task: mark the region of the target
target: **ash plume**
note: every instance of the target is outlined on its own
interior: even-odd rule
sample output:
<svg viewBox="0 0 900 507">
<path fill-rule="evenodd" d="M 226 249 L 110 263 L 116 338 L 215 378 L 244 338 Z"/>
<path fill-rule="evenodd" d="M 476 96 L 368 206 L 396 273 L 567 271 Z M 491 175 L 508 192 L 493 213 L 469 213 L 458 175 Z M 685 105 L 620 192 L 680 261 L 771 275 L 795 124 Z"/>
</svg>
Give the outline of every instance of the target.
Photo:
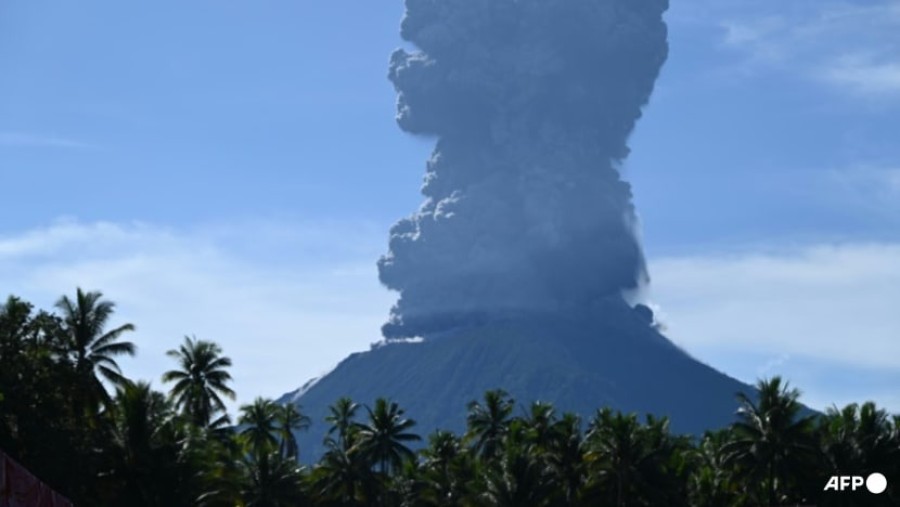
<svg viewBox="0 0 900 507">
<path fill-rule="evenodd" d="M 627 142 L 667 55 L 667 28 L 662 18 L 669 0 L 407 0 L 401 35 L 419 50 L 397 50 L 391 57 L 389 77 L 398 92 L 398 124 L 409 133 L 437 137 L 436 147 L 428 163 L 422 194 L 427 198 L 417 213 L 398 222 L 391 230 L 390 251 L 378 261 L 381 282 L 401 294 L 382 333 L 389 338 L 433 335 L 460 325 L 528 313 L 555 313 L 589 308 L 593 303 L 637 287 L 646 281 L 645 263 L 634 229 L 635 218 L 630 186 L 620 178 L 619 166 L 629 153 Z"/>
</svg>

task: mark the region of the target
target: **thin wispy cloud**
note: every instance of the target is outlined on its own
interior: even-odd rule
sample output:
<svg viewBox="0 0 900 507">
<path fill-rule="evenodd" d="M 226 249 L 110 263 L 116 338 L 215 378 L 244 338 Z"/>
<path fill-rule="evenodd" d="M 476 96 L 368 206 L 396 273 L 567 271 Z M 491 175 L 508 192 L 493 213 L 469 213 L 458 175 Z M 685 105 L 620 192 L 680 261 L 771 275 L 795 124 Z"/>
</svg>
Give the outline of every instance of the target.
<svg viewBox="0 0 900 507">
<path fill-rule="evenodd" d="M 861 4 L 857 3 L 801 0 L 792 3 L 736 1 L 710 2 L 702 1 L 684 5 L 685 15 L 673 17 L 676 22 L 717 26 L 721 32 L 720 44 L 723 49 L 742 53 L 744 58 L 736 64 L 729 64 L 731 69 L 744 74 L 773 70 L 797 74 L 857 95 L 873 98 L 900 98 L 900 37 L 900 4 L 894 1 Z"/>
<path fill-rule="evenodd" d="M 857 93 L 865 95 L 875 95 L 900 93 L 900 61 L 879 62 L 861 55 L 852 55 L 837 59 L 833 64 L 821 70 L 824 78 L 838 85 L 849 88 Z"/>
<path fill-rule="evenodd" d="M 75 140 L 62 137 L 16 132 L 0 132 L 0 147 L 27 148 L 77 149 L 84 149 L 91 148 L 91 145 Z"/>
</svg>

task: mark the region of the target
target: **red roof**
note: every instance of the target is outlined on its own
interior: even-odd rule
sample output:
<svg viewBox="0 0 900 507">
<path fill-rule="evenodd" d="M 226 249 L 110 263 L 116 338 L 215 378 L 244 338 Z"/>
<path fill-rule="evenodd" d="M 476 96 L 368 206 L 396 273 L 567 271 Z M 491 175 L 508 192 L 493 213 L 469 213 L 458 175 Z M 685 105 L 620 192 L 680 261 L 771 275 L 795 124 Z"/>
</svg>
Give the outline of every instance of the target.
<svg viewBox="0 0 900 507">
<path fill-rule="evenodd" d="M 71 501 L 54 491 L 23 467 L 0 450 L 0 507 L 74 507 Z"/>
</svg>

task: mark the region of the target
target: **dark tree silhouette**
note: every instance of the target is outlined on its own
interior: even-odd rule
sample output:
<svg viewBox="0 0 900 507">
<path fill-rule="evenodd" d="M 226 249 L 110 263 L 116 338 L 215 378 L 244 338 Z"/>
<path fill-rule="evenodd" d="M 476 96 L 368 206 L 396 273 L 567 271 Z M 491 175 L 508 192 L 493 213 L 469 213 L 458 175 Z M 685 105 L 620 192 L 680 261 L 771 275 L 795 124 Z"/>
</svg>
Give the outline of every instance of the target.
<svg viewBox="0 0 900 507">
<path fill-rule="evenodd" d="M 227 385 L 232 379 L 227 369 L 232 365 L 231 359 L 222 355 L 222 349 L 215 343 L 186 336 L 182 345 L 178 349 L 168 350 L 167 355 L 177 360 L 180 368 L 163 373 L 163 382 L 175 382 L 170 393 L 180 411 L 199 427 L 218 426 L 228 423 L 225 414 L 217 420 L 212 419 L 215 414 L 226 411 L 222 396 L 234 400 L 235 392 Z"/>
<path fill-rule="evenodd" d="M 120 341 L 121 335 L 136 328 L 133 324 L 125 324 L 110 330 L 105 330 L 114 312 L 115 304 L 102 299 L 102 292 L 83 292 L 81 288 L 77 288 L 75 300 L 63 295 L 54 305 L 61 311 L 68 355 L 78 374 L 83 380 L 81 399 L 88 403 L 90 408 L 96 408 L 96 402 L 109 402 L 110 399 L 100 380 L 100 376 L 116 385 L 121 385 L 125 379 L 115 358 L 119 356 L 134 356 L 136 348 L 132 342 Z"/>
</svg>

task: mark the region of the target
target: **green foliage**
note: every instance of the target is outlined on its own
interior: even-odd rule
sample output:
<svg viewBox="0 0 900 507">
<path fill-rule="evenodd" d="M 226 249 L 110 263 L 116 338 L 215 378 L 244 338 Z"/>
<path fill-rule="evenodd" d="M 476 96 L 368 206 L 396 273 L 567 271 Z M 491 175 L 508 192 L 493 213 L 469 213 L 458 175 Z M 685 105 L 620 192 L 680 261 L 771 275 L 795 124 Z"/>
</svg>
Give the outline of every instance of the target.
<svg viewBox="0 0 900 507">
<path fill-rule="evenodd" d="M 107 331 L 115 307 L 98 293 L 78 290 L 75 299 L 61 298 L 57 305 L 60 315 L 36 310 L 28 303 L 11 296 L 0 307 L 0 448 L 78 505 L 170 507 L 389 506 L 395 507 L 482 506 L 550 507 L 606 505 L 618 507 L 655 506 L 738 507 L 803 504 L 860 506 L 900 504 L 896 488 L 879 495 L 851 494 L 830 497 L 821 490 L 830 475 L 864 475 L 878 471 L 889 477 L 900 477 L 900 416 L 892 416 L 870 402 L 814 414 L 799 404 L 800 393 L 778 377 L 758 382 L 756 395 L 737 394 L 737 417 L 732 426 L 695 438 L 673 434 L 666 418 L 644 418 L 601 407 L 585 425 L 574 413 L 559 414 L 550 403 L 536 401 L 516 415 L 516 403 L 504 390 L 494 390 L 467 405 L 467 429 L 461 436 L 448 431 L 435 431 L 418 450 L 414 422 L 397 403 L 379 397 L 370 407 L 342 397 L 329 409 L 324 455 L 310 467 L 300 466 L 296 435 L 313 424 L 298 406 L 261 398 L 241 407 L 237 428 L 230 428 L 223 398 L 232 398 L 230 360 L 216 343 L 189 338 L 169 353 L 179 364 L 162 378 L 173 385 L 167 394 L 155 390 L 148 382 L 128 380 L 114 358 L 134 353 L 134 345 L 119 338 L 134 327 L 127 323 Z"/>
<path fill-rule="evenodd" d="M 814 415 L 801 416 L 804 407 L 799 403 L 800 391 L 791 388 L 778 377 L 757 382 L 758 402 L 741 393 L 737 396 L 740 403 L 738 420 L 733 426 L 734 437 L 726 447 L 727 460 L 742 471 L 745 476 L 756 484 L 764 485 L 765 496 L 757 498 L 760 503 L 766 502 L 770 505 L 776 505 L 792 498 L 805 497 L 804 485 L 814 479 L 805 475 L 818 460 L 818 446 L 813 434 Z"/>
<path fill-rule="evenodd" d="M 295 432 L 308 430 L 311 424 L 310 418 L 301 412 L 299 406 L 292 404 L 277 405 L 275 416 L 279 441 L 279 450 L 283 457 L 295 460 L 299 458 L 299 450 L 295 434 Z"/>
<path fill-rule="evenodd" d="M 328 438 L 332 438 L 331 435 L 337 433 L 338 440 L 335 443 L 345 452 L 349 450 L 353 443 L 357 427 L 354 423 L 354 419 L 359 406 L 347 397 L 342 397 L 333 405 L 329 407 L 329 414 L 324 420 L 332 425 L 328 431 Z"/>
<path fill-rule="evenodd" d="M 102 300 L 102 292 L 84 292 L 78 287 L 74 301 L 64 295 L 57 301 L 56 306 L 62 313 L 63 331 L 65 335 L 67 352 L 74 364 L 76 371 L 86 376 L 95 375 L 95 372 L 114 384 L 120 384 L 124 380 L 119 367 L 113 357 L 122 355 L 134 356 L 136 349 L 135 344 L 118 340 L 125 332 L 134 331 L 135 327 L 131 324 L 125 324 L 108 331 L 104 330 L 114 311 L 114 303 Z M 98 392 L 101 396 L 106 392 L 98 385 Z"/>
<path fill-rule="evenodd" d="M 382 473 L 398 471 L 404 462 L 414 460 L 415 454 L 404 443 L 421 440 L 421 436 L 408 432 L 415 424 L 415 420 L 403 418 L 404 412 L 398 405 L 383 398 L 376 399 L 374 408 L 366 407 L 369 417 L 369 422 L 357 424 L 356 436 L 353 450 L 358 451 L 366 462 L 378 465 Z"/>
<path fill-rule="evenodd" d="M 240 406 L 241 414 L 237 422 L 244 428 L 239 432 L 243 442 L 249 452 L 258 456 L 266 456 L 277 449 L 278 441 L 276 434 L 276 428 L 277 406 L 269 399 L 257 397 L 252 404 Z"/>
<path fill-rule="evenodd" d="M 514 401 L 505 391 L 498 389 L 486 392 L 483 405 L 475 401 L 469 402 L 467 421 L 468 428 L 467 435 L 468 439 L 473 441 L 473 450 L 483 458 L 495 457 L 500 452 L 500 446 L 509 429 L 510 418 L 514 405 Z"/>
<path fill-rule="evenodd" d="M 215 343 L 185 336 L 183 344 L 177 349 L 169 350 L 166 354 L 179 362 L 179 369 L 167 371 L 162 378 L 164 382 L 175 382 L 169 393 L 174 399 L 177 407 L 198 426 L 220 426 L 228 423 L 227 415 L 215 420 L 211 419 L 217 414 L 226 412 L 222 396 L 235 400 L 235 392 L 226 385 L 232 380 L 227 370 L 232 364 L 230 358 L 221 356 L 221 348 Z"/>
</svg>

